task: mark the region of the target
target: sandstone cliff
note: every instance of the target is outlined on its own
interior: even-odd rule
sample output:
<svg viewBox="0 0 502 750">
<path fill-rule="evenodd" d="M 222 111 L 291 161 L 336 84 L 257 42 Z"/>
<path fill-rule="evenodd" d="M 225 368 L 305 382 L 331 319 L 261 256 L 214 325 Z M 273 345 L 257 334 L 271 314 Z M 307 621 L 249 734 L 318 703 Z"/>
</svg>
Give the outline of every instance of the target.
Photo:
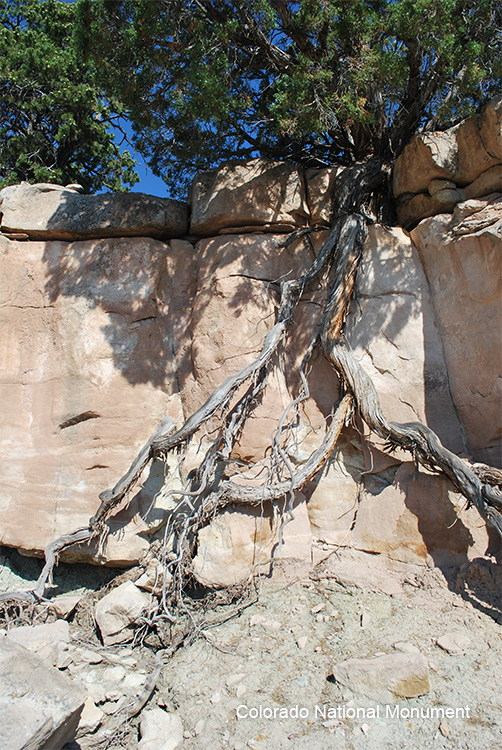
<svg viewBox="0 0 502 750">
<path fill-rule="evenodd" d="M 255 357 L 277 309 L 279 280 L 295 277 L 311 262 L 325 235 L 336 170 L 301 171 L 291 165 L 256 161 L 203 173 L 194 183 L 190 206 L 147 196 L 81 196 L 74 188 L 24 184 L 0 191 L 1 396 L 1 422 L 0 543 L 37 555 L 57 536 L 85 525 L 96 510 L 100 491 L 113 484 L 166 413 L 179 425 L 226 378 Z M 387 417 L 400 422 L 420 421 L 430 426 L 452 452 L 469 459 L 501 467 L 501 308 L 502 160 L 500 102 L 493 102 L 478 121 L 468 121 L 448 132 L 415 138 L 396 163 L 394 184 L 401 227 L 371 227 L 346 329 L 347 340 L 376 385 Z M 229 508 L 201 532 L 193 570 L 200 582 L 217 587 L 244 580 L 260 565 L 267 570 L 272 553 L 310 566 L 338 545 L 387 555 L 399 561 L 453 565 L 483 554 L 490 543 L 484 522 L 444 478 L 417 468 L 409 455 L 387 452 L 356 418 L 344 431 L 326 467 L 296 496 L 293 518 L 284 528 L 284 544 L 277 552 L 278 513 L 266 502 L 260 510 Z M 162 463 L 153 462 L 132 498 L 108 521 L 110 531 L 103 550 L 73 548 L 67 557 L 127 566 L 139 560 L 154 539 L 163 537 L 165 520 L 175 503 L 169 491 L 188 475 L 208 435 L 202 434 L 181 463 L 171 462 L 169 477 Z M 232 454 L 236 466 L 264 457 L 277 421 L 299 392 L 296 371 L 303 344 L 319 324 L 321 291 L 315 291 L 296 309 L 299 325 L 269 379 L 269 385 Z M 297 414 L 297 444 L 288 448 L 289 461 L 298 466 L 318 443 L 339 388 L 331 370 L 320 356 L 312 364 L 310 395 Z M 316 226 L 309 243 L 302 237 L 287 245 L 288 232 L 306 226 Z"/>
</svg>

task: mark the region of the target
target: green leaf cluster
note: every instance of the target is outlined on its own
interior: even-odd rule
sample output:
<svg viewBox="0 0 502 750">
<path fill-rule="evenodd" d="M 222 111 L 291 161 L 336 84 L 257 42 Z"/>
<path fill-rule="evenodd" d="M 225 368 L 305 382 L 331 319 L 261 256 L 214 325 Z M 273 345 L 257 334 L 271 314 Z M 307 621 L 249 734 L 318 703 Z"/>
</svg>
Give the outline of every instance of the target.
<svg viewBox="0 0 502 750">
<path fill-rule="evenodd" d="M 262 155 L 314 165 L 349 163 L 375 156 L 391 160 L 418 129 L 447 127 L 475 110 L 495 91 L 500 82 L 500 6 L 496 0 L 252 0 L 77 0 L 80 50 L 90 59 L 100 60 L 101 83 L 123 102 L 136 128 L 136 143 L 156 172 L 175 188 L 188 183 L 194 171 L 227 159 Z"/>
<path fill-rule="evenodd" d="M 0 187 L 21 181 L 69 184 L 78 182 L 89 192 L 105 187 L 114 190 L 122 190 L 139 180 L 135 172 L 135 162 L 128 152 L 121 153 L 109 129 L 123 111 L 123 106 L 98 87 L 91 61 L 84 62 L 74 43 L 75 5 L 55 0 L 0 0 L 0 178 Z"/>
</svg>

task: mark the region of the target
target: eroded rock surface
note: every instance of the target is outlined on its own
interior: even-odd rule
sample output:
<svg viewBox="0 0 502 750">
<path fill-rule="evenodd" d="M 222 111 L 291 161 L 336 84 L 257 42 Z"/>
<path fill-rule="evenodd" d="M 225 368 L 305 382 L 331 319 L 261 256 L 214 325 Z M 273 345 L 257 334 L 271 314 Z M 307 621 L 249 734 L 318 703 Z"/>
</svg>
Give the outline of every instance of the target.
<svg viewBox="0 0 502 750">
<path fill-rule="evenodd" d="M 25 233 L 32 239 L 53 239 L 72 240 L 92 238 L 138 236 L 165 237 L 178 237 L 186 234 L 188 226 L 188 205 L 182 202 L 138 193 L 115 193 L 92 195 L 80 195 L 74 188 L 42 183 L 33 185 L 24 182 L 18 185 L 7 187 L 0 191 L 0 211 L 3 215 L 1 223 L 3 233 Z"/>
<path fill-rule="evenodd" d="M 479 117 L 472 117 L 445 131 L 420 134 L 413 138 L 395 162 L 393 182 L 394 194 L 398 201 L 398 219 L 402 226 L 411 227 L 423 218 L 445 212 L 451 212 L 457 203 L 474 198 L 481 198 L 493 192 L 502 192 L 502 95 L 491 99 Z"/>
</svg>

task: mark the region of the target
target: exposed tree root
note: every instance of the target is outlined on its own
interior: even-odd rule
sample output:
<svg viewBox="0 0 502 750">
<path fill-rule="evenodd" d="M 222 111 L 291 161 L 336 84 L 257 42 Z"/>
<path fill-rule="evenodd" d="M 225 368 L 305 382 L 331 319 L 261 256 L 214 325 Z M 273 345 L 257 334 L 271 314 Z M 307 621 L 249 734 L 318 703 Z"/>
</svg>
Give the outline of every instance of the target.
<svg viewBox="0 0 502 750">
<path fill-rule="evenodd" d="M 343 339 L 343 329 L 367 232 L 368 214 L 354 211 L 354 206 L 369 205 L 368 198 L 382 177 L 382 164 L 366 164 L 366 172 L 354 170 L 352 186 L 342 191 L 345 210 L 339 213 L 326 241 L 308 271 L 297 279 L 282 281 L 276 323 L 264 338 L 262 348 L 256 359 L 225 380 L 199 409 L 177 431 L 169 418 L 164 419 L 124 475 L 113 488 L 100 494 L 101 504 L 87 527 L 61 537 L 46 548 L 45 566 L 33 592 L 35 599 L 42 599 L 58 557 L 65 548 L 100 538 L 103 544 L 107 530 L 106 521 L 135 485 L 149 462 L 186 447 L 198 431 L 217 416 L 219 426 L 196 471 L 190 475 L 182 489 L 172 490 L 168 493 L 180 499 L 166 522 L 163 544 L 157 558 L 169 574 L 164 576 L 159 601 L 150 617 L 152 623 L 156 617 L 176 621 L 176 609 L 187 611 L 183 598 L 197 544 L 198 532 L 217 514 L 231 504 L 255 506 L 268 502 L 275 504 L 281 523 L 279 544 L 282 540 L 282 529 L 292 513 L 294 495 L 320 470 L 331 453 L 342 429 L 355 408 L 370 429 L 386 441 L 390 447 L 399 447 L 409 452 L 423 465 L 446 475 L 480 514 L 502 534 L 502 496 L 499 491 L 502 481 L 502 473 L 490 467 L 472 466 L 446 449 L 432 430 L 417 422 L 402 424 L 387 421 L 382 413 L 374 385 L 352 354 Z M 309 346 L 300 370 L 301 390 L 280 419 L 271 447 L 271 453 L 261 466 L 265 473 L 259 487 L 240 476 L 230 478 L 227 471 L 232 453 L 247 420 L 266 386 L 268 373 L 275 364 L 299 302 L 311 283 L 325 279 L 327 293 L 321 327 Z M 287 457 L 286 445 L 294 432 L 299 406 L 308 396 L 308 385 L 304 370 L 315 347 L 323 352 L 339 376 L 346 391 L 328 421 L 323 441 L 302 466 L 294 468 Z M 290 407 L 294 416 L 289 418 Z"/>
</svg>

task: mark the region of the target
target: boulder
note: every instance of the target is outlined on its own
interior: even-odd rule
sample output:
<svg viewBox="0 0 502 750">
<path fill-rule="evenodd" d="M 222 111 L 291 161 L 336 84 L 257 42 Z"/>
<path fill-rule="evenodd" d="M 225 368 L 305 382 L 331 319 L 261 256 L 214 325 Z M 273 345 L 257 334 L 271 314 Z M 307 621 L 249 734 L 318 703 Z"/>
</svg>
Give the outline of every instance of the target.
<svg viewBox="0 0 502 750">
<path fill-rule="evenodd" d="M 26 233 L 31 239 L 49 239 L 70 240 L 112 237 L 142 236 L 160 238 L 180 237 L 186 234 L 188 226 L 188 205 L 168 198 L 160 198 L 140 193 L 110 193 L 94 195 L 82 195 L 74 189 L 50 184 L 31 184 L 24 182 L 18 185 L 7 187 L 0 191 L 1 230 L 5 233 L 18 232 Z"/>
<path fill-rule="evenodd" d="M 336 681 L 347 687 L 355 693 L 360 694 L 384 704 L 390 704 L 405 698 L 417 697 L 428 693 L 430 689 L 429 680 L 429 667 L 426 658 L 420 653 L 398 653 L 364 659 L 351 659 L 334 666 L 332 674 Z"/>
<path fill-rule="evenodd" d="M 424 133 L 412 138 L 394 164 L 393 179 L 394 194 L 396 198 L 408 194 L 426 193 L 431 180 L 441 179 L 453 181 L 456 186 L 462 187 L 474 181 L 479 175 L 502 161 L 500 145 L 502 127 L 502 95 L 491 100 L 479 118 L 472 117 L 445 131 Z"/>
<path fill-rule="evenodd" d="M 175 750 L 183 745 L 183 726 L 181 718 L 176 713 L 169 713 L 159 708 L 153 708 L 142 712 L 140 728 L 141 739 L 137 746 L 139 750 Z"/>
<path fill-rule="evenodd" d="M 85 699 L 83 691 L 67 677 L 32 653 L 5 636 L 0 636 L 0 725 L 2 729 L 2 750 L 59 750 L 68 742 L 74 738 Z"/>
<path fill-rule="evenodd" d="M 217 168 L 198 173 L 193 182 L 191 193 L 191 234 L 202 236 L 215 235 L 223 230 L 252 231 L 289 231 L 307 223 L 308 213 L 303 177 L 296 166 L 286 162 L 275 162 L 263 159 L 256 159 L 248 162 L 228 162 Z"/>
<path fill-rule="evenodd" d="M 150 601 L 150 596 L 142 591 L 130 580 L 113 589 L 98 602 L 95 608 L 95 618 L 105 646 L 126 642 L 130 639 L 133 633 L 131 626 L 134 622 L 148 606 Z"/>
<path fill-rule="evenodd" d="M 114 484 L 166 413 L 180 426 L 226 378 L 255 359 L 275 319 L 281 280 L 296 277 L 311 263 L 327 232 L 312 232 L 313 248 L 301 238 L 284 247 L 284 234 L 255 232 L 202 238 L 196 245 L 175 238 L 167 244 L 151 238 L 115 238 L 69 242 L 12 242 L 0 237 L 0 397 L 10 408 L 3 411 L 0 452 L 4 468 L 0 493 L 1 543 L 39 554 L 57 536 L 88 524 L 103 490 Z M 492 463 L 496 444 L 499 202 L 493 197 L 460 201 L 450 215 L 425 219 L 414 232 L 371 226 L 357 280 L 357 294 L 347 319 L 346 336 L 356 356 L 374 380 L 387 418 L 398 422 L 423 421 L 436 431 L 446 448 Z M 357 424 L 345 430 L 325 469 L 298 494 L 294 521 L 284 528 L 286 545 L 277 551 L 277 525 L 268 506 L 261 514 L 252 509 L 230 508 L 200 533 L 194 573 L 207 586 L 243 582 L 273 552 L 311 564 L 312 542 L 350 546 L 424 564 L 430 554 L 451 564 L 483 549 L 485 528 L 473 510 L 449 532 L 458 498 L 446 481 L 412 469 L 408 454 L 383 452 L 383 443 Z M 320 324 L 322 290 L 314 286 L 297 309 L 279 364 L 269 370 L 267 387 L 232 452 L 236 468 L 252 461 L 264 461 L 273 428 L 298 393 L 301 356 Z M 166 514 L 176 505 L 168 490 L 187 477 L 206 434 L 196 435 L 180 475 L 171 471 L 168 487 L 163 463 L 154 461 L 141 477 L 136 491 L 109 520 L 102 562 L 128 566 L 140 559 L 151 541 L 162 535 Z M 291 463 L 305 461 L 322 439 L 326 419 L 339 396 L 338 380 L 323 357 L 314 355 L 307 400 L 301 405 L 296 440 L 286 447 Z M 284 196 L 297 195 L 296 217 L 307 218 L 301 182 L 292 166 L 279 165 L 276 177 Z M 333 173 L 309 173 L 312 216 L 317 179 L 320 199 L 331 192 Z M 457 189 L 444 174 L 429 178 L 427 197 L 436 200 Z M 256 173 L 256 185 L 267 185 L 277 164 L 254 162 L 244 176 Z M 97 548 L 66 550 L 66 560 L 96 559 Z M 494 167 L 477 177 L 490 190 L 497 175 Z M 255 178 L 234 186 L 237 196 L 252 193 Z M 150 569 L 142 582 L 149 588 L 155 583 Z M 249 474 L 245 480 L 259 484 L 262 478 Z M 214 184 L 227 173 L 214 171 Z"/>
</svg>

